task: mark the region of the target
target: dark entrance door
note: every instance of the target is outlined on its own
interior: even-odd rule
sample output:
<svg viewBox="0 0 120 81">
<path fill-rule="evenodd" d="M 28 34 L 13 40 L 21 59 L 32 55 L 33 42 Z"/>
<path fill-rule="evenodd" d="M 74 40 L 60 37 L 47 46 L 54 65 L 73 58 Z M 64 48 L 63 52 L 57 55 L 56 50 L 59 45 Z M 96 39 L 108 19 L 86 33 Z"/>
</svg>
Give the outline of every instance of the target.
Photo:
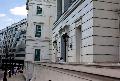
<svg viewBox="0 0 120 81">
<path fill-rule="evenodd" d="M 61 40 L 61 56 L 66 63 L 66 43 L 64 37 L 62 35 Z"/>
<path fill-rule="evenodd" d="M 61 56 L 66 63 L 66 53 L 67 49 L 66 51 L 67 47 L 67 43 L 69 36 L 68 37 L 67 33 L 66 33 L 62 35 L 61 40 Z"/>
</svg>

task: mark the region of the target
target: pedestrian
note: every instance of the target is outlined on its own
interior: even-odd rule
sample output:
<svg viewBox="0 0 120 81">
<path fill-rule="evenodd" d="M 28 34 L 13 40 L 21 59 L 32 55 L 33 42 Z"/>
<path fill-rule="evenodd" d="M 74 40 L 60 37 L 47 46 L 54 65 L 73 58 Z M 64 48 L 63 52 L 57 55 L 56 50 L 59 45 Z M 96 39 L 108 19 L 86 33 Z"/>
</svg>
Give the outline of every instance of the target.
<svg viewBox="0 0 120 81">
<path fill-rule="evenodd" d="M 14 75 L 14 66 L 12 69 L 12 75 Z"/>
<path fill-rule="evenodd" d="M 14 69 L 14 73 L 16 76 L 17 71 L 17 67 L 15 67 Z"/>
<path fill-rule="evenodd" d="M 4 73 L 4 77 L 8 76 L 7 75 L 7 70 L 5 70 Z"/>
<path fill-rule="evenodd" d="M 11 70 L 9 70 L 8 73 L 9 73 L 9 77 L 11 77 Z"/>
<path fill-rule="evenodd" d="M 5 77 L 4 76 L 3 81 L 7 81 L 7 78 Z"/>
<path fill-rule="evenodd" d="M 7 74 L 7 70 L 5 70 L 4 74 L 3 81 L 7 81 L 7 77 L 6 79 Z"/>
<path fill-rule="evenodd" d="M 19 73 L 19 67 L 17 67 L 17 73 Z"/>
</svg>

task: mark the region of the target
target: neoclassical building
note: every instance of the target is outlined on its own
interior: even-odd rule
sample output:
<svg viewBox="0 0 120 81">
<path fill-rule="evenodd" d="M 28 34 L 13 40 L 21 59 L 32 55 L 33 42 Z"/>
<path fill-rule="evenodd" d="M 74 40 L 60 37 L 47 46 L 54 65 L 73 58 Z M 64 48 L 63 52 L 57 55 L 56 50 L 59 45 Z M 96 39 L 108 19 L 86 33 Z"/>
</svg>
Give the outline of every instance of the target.
<svg viewBox="0 0 120 81">
<path fill-rule="evenodd" d="M 25 65 L 25 76 L 27 81 L 31 79 L 35 68 L 34 64 L 36 63 L 43 62 L 48 62 L 50 61 L 50 57 L 52 54 L 52 31 L 53 23 L 55 22 L 56 16 L 56 4 L 55 0 L 28 0 L 27 3 L 26 7 L 28 11 L 27 22 L 28 20 L 28 25 L 26 35 L 26 48 Z"/>
<path fill-rule="evenodd" d="M 120 1 L 118 0 L 57 0 L 57 20 L 54 24 L 54 26 L 52 29 L 53 35 L 52 39 L 53 43 L 53 50 L 52 61 L 56 63 L 61 56 L 63 58 L 65 62 L 89 63 L 96 63 L 100 62 L 108 63 L 108 62 L 112 63 L 116 62 L 120 62 L 119 38 L 120 34 L 119 28 L 120 20 L 120 13 L 119 15 L 120 7 Z"/>
<path fill-rule="evenodd" d="M 119 15 L 120 1 L 118 0 L 28 0 L 27 4 L 28 14 L 28 24 L 26 36 L 26 47 L 25 68 L 24 73 L 27 81 L 80 81 L 119 81 L 120 76 L 119 69 L 120 66 L 118 62 L 120 57 L 119 50 Z M 64 61 L 62 64 L 58 61 L 62 57 Z M 113 65 L 110 64 L 112 63 Z"/>
</svg>

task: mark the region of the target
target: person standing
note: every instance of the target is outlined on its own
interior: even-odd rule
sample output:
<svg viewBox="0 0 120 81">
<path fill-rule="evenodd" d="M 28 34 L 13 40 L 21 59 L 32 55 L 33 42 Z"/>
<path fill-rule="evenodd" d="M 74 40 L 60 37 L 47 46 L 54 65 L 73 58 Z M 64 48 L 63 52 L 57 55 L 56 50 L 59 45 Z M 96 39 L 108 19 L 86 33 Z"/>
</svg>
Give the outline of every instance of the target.
<svg viewBox="0 0 120 81">
<path fill-rule="evenodd" d="M 9 77 L 11 77 L 11 70 L 9 70 L 8 73 L 9 73 Z"/>
<path fill-rule="evenodd" d="M 7 81 L 7 78 L 5 77 L 4 76 L 3 81 Z"/>
<path fill-rule="evenodd" d="M 14 73 L 16 76 L 17 71 L 17 67 L 15 67 L 14 69 Z"/>
<path fill-rule="evenodd" d="M 7 76 L 6 78 L 7 74 L 7 70 L 5 70 L 4 74 L 3 81 L 7 81 Z"/>
<path fill-rule="evenodd" d="M 12 69 L 12 75 L 14 75 L 14 66 Z"/>
</svg>

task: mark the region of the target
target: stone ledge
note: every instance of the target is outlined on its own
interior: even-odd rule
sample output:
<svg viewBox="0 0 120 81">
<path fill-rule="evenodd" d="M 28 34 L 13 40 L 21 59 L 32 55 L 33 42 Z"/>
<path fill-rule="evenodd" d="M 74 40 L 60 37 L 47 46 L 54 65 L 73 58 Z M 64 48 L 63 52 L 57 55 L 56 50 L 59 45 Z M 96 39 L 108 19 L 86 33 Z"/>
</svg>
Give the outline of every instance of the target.
<svg viewBox="0 0 120 81">
<path fill-rule="evenodd" d="M 63 64 L 65 63 L 61 64 L 49 63 L 37 63 L 37 64 L 44 66 L 56 68 L 65 69 L 73 71 L 83 72 L 93 74 L 104 76 L 116 78 L 120 78 L 120 65 L 118 64 Z"/>
</svg>

